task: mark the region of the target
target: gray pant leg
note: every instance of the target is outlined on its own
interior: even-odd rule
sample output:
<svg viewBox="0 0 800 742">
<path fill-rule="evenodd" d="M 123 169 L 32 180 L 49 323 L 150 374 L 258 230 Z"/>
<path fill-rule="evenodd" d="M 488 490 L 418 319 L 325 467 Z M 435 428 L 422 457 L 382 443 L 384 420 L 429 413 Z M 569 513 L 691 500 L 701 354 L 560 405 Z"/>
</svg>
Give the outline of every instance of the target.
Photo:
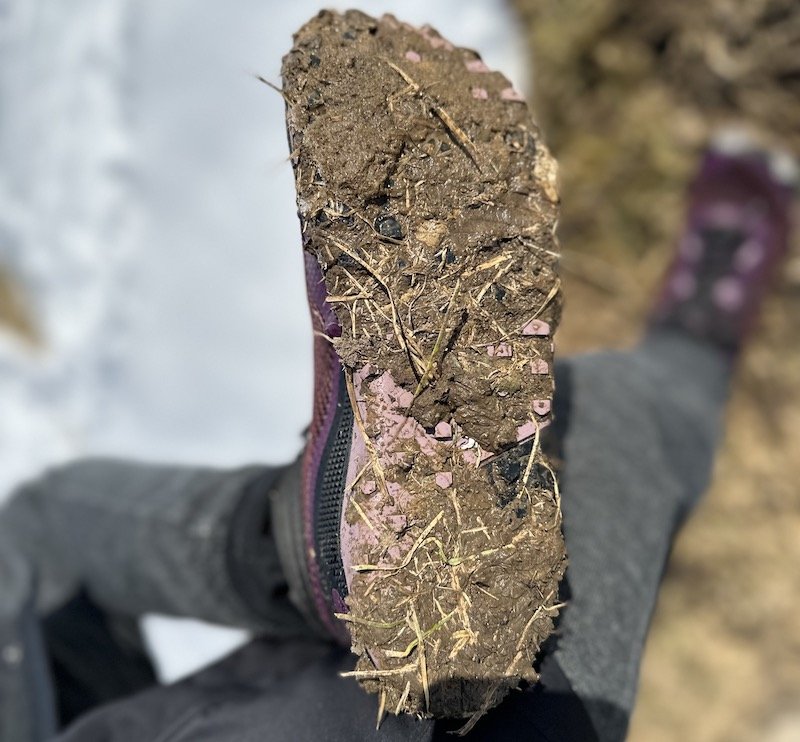
<svg viewBox="0 0 800 742">
<path fill-rule="evenodd" d="M 53 736 L 56 730 L 56 715 L 48 664 L 39 625 L 35 618 L 33 602 L 35 587 L 33 570 L 21 556 L 0 533 L 0 742 L 43 742 Z"/>
<path fill-rule="evenodd" d="M 555 656 L 575 691 L 585 703 L 603 741 L 623 739 L 635 697 L 641 653 L 658 589 L 675 530 L 708 485 L 729 383 L 730 363 L 721 353 L 684 335 L 657 333 L 631 351 L 590 354 L 567 360 L 557 372 L 562 387 L 556 397 L 568 401 L 568 409 L 556 410 L 566 428 L 562 442 L 564 463 L 561 482 L 565 537 L 570 564 L 567 574 L 572 598 L 564 612 Z"/>
<path fill-rule="evenodd" d="M 231 471 L 169 466 L 154 466 L 107 460 L 88 460 L 61 467 L 20 488 L 0 511 L 0 742 L 36 742 L 52 737 L 56 722 L 49 667 L 42 638 L 40 618 L 84 589 L 107 612 L 137 616 L 149 612 L 192 617 L 246 628 L 276 637 L 303 636 L 309 631 L 290 602 L 269 524 L 269 494 L 288 471 L 254 467 Z"/>
<path fill-rule="evenodd" d="M 44 612 L 64 601 L 81 586 L 97 603 L 109 611 L 137 615 L 152 612 L 196 618 L 278 635 L 293 635 L 303 631 L 299 615 L 283 595 L 285 582 L 269 527 L 268 492 L 278 472 L 259 466 L 230 471 L 172 466 L 154 466 L 111 460 L 86 460 L 62 467 L 21 488 L 0 513 L 0 536 L 32 565 L 38 581 L 38 606 Z"/>
</svg>

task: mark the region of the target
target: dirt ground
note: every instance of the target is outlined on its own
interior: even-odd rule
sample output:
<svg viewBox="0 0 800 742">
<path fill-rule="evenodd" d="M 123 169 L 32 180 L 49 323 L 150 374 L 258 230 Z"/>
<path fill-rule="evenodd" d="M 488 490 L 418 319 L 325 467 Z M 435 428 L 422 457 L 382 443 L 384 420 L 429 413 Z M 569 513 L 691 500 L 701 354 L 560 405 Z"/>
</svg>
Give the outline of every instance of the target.
<svg viewBox="0 0 800 742">
<path fill-rule="evenodd" d="M 566 303 L 558 347 L 560 353 L 607 345 L 622 346 L 636 337 L 680 223 L 682 190 L 708 132 L 719 122 L 743 123 L 800 155 L 800 5 L 792 0 L 670 0 L 515 0 L 532 40 L 537 110 L 546 136 L 561 164 L 563 208 L 560 228 Z M 800 492 L 800 459 L 796 455 L 800 430 L 800 247 L 797 243 L 765 315 L 760 334 L 745 355 L 729 410 L 727 432 L 708 497 L 680 536 L 665 579 L 645 657 L 639 701 L 630 732 L 632 742 L 732 742 L 800 740 Z"/>
</svg>

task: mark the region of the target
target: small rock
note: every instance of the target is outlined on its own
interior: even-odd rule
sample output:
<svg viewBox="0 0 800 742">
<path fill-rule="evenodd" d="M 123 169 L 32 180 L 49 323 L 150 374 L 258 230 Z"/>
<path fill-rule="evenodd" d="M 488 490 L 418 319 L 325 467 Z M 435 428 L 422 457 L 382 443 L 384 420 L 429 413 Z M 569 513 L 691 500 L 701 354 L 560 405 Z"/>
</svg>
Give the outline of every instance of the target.
<svg viewBox="0 0 800 742">
<path fill-rule="evenodd" d="M 375 221 L 375 230 L 384 237 L 397 240 L 402 240 L 404 236 L 400 225 L 396 218 L 390 215 L 381 215 Z"/>
<path fill-rule="evenodd" d="M 309 95 L 307 101 L 307 107 L 309 110 L 313 110 L 322 106 L 324 103 L 321 92 L 317 89 L 314 89 Z"/>
</svg>

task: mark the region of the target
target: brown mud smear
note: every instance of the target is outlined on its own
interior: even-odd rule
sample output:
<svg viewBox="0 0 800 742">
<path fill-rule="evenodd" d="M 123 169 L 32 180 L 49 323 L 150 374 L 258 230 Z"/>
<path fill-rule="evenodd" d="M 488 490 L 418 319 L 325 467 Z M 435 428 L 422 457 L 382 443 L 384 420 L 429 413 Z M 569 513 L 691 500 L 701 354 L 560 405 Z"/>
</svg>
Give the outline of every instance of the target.
<svg viewBox="0 0 800 742">
<path fill-rule="evenodd" d="M 552 337 L 561 313 L 560 283 L 555 272 L 557 202 L 555 166 L 523 101 L 504 76 L 488 70 L 475 52 L 454 48 L 430 28 L 416 30 L 387 15 L 378 21 L 354 11 L 341 15 L 324 11 L 300 30 L 282 68 L 288 127 L 305 249 L 318 259 L 343 335 L 332 339 L 346 369 L 358 432 L 365 441 L 368 463 L 349 483 L 345 527 L 358 532 L 346 620 L 360 658 L 355 675 L 366 689 L 380 694 L 381 710 L 476 719 L 523 679 L 534 682 L 533 660 L 557 613 L 557 587 L 565 565 L 557 482 L 540 447 L 540 433 L 549 421 L 553 390 Z M 393 389 L 395 408 L 387 407 L 387 389 Z"/>
</svg>

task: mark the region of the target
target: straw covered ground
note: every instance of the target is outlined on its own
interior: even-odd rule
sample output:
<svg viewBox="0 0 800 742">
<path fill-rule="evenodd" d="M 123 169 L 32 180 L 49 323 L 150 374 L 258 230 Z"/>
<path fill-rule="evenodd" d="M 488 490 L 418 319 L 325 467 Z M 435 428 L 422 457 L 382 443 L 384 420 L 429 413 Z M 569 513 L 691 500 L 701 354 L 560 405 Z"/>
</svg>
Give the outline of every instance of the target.
<svg viewBox="0 0 800 742">
<path fill-rule="evenodd" d="M 747 124 L 754 132 L 800 155 L 800 5 L 792 0 L 670 0 L 514 0 L 532 41 L 536 108 L 547 140 L 561 164 L 563 208 L 560 227 L 566 300 L 558 351 L 562 353 L 603 345 L 621 346 L 635 338 L 680 224 L 682 191 L 708 133 L 721 123 Z M 708 497 L 680 536 L 664 584 L 644 662 L 640 698 L 629 738 L 635 742 L 784 741 L 800 737 L 800 623 L 797 619 L 800 587 L 800 460 L 795 454 L 800 432 L 800 248 L 797 240 L 765 315 L 761 333 L 746 353 L 729 410 L 727 433 Z M 582 321 L 589 311 L 594 322 Z"/>
</svg>

